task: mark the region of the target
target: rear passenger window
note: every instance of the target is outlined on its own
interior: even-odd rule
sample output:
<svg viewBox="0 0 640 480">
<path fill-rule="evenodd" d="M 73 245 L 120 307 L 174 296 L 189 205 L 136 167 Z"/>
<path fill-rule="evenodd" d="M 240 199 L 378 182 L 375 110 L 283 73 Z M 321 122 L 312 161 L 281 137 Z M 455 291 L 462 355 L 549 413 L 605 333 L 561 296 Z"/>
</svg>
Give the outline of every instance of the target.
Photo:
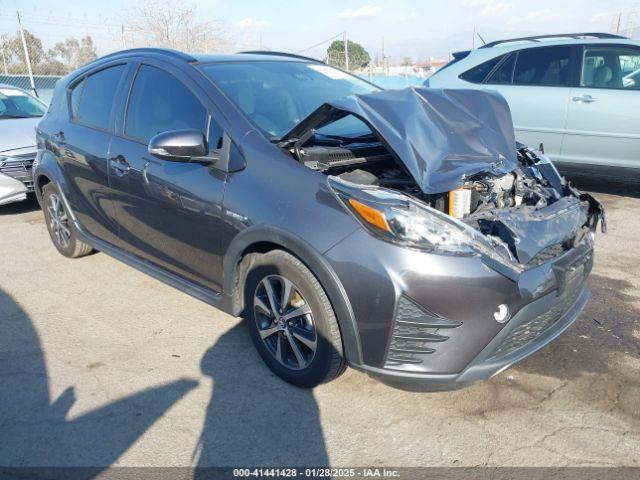
<svg viewBox="0 0 640 480">
<path fill-rule="evenodd" d="M 459 77 L 460 78 L 473 83 L 482 83 L 485 79 L 492 71 L 499 62 L 504 56 L 500 56 L 493 59 L 487 61 L 461 74 Z"/>
<path fill-rule="evenodd" d="M 125 65 L 119 65 L 110 67 L 88 76 L 83 82 L 74 88 L 71 95 L 71 103 L 72 113 L 77 121 L 84 124 L 106 130 L 108 130 L 111 110 L 117 87 L 121 77 L 125 69 Z"/>
<path fill-rule="evenodd" d="M 148 143 L 151 138 L 157 134 L 168 131 L 183 129 L 197 129 L 205 133 L 207 125 L 207 112 L 205 108 L 191 91 L 175 77 L 167 72 L 155 67 L 143 65 L 137 73 L 127 109 L 125 132 L 129 136 Z"/>
<path fill-rule="evenodd" d="M 491 75 L 488 79 L 486 83 L 493 84 L 512 84 L 513 73 L 515 62 L 516 54 L 510 54 Z"/>
<path fill-rule="evenodd" d="M 517 58 L 514 75 L 513 83 L 523 85 L 560 86 L 570 86 L 571 71 L 570 66 L 571 47 L 544 47 L 530 49 L 519 51 Z"/>
</svg>

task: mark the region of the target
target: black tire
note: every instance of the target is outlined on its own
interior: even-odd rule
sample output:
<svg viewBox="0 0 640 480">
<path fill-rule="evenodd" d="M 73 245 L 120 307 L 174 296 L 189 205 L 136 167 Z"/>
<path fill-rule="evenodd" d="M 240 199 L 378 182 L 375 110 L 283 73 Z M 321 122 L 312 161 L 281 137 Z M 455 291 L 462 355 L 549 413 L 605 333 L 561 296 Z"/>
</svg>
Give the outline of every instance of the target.
<svg viewBox="0 0 640 480">
<path fill-rule="evenodd" d="M 245 270 L 244 279 L 244 311 L 253 343 L 264 361 L 274 373 L 287 382 L 302 388 L 311 388 L 336 378 L 346 369 L 340 332 L 332 306 L 323 288 L 315 276 L 299 259 L 282 250 L 274 250 L 264 254 L 252 254 L 243 260 L 243 266 Z M 304 316 L 306 322 L 312 323 L 315 328 L 315 352 L 311 354 L 312 350 L 297 341 L 309 358 L 308 363 L 302 368 L 299 361 L 296 369 L 285 365 L 277 359 L 272 347 L 261 337 L 258 322 L 268 322 L 268 316 L 261 314 L 262 310 L 254 308 L 255 295 L 259 295 L 259 287 L 264 288 L 263 279 L 287 278 L 295 288 L 293 296 L 298 299 L 298 305 L 308 306 L 312 314 Z M 288 332 L 282 331 L 283 351 L 288 350 L 293 360 L 293 345 L 289 342 L 293 335 Z M 295 310 L 293 299 L 289 305 L 289 311 Z M 276 338 L 276 344 L 280 339 Z"/>
<path fill-rule="evenodd" d="M 82 241 L 66 208 L 57 187 L 53 183 L 49 183 L 44 186 L 42 193 L 42 206 L 47 227 L 51 239 L 54 245 L 59 252 L 66 257 L 71 258 L 78 258 L 90 254 L 93 250 L 88 244 Z M 53 206 L 55 202 L 66 219 L 66 221 L 61 222 L 59 218 L 53 220 L 53 211 L 56 210 Z M 65 228 L 60 231 L 60 224 Z"/>
</svg>

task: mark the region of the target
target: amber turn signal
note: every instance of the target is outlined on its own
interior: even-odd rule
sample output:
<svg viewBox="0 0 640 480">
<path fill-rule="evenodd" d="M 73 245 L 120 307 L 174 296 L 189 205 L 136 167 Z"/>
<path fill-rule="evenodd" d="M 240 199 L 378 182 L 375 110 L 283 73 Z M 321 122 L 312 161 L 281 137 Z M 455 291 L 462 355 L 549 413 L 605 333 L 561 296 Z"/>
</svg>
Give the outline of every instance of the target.
<svg viewBox="0 0 640 480">
<path fill-rule="evenodd" d="M 347 201 L 353 209 L 358 213 L 360 217 L 368 223 L 387 232 L 392 232 L 383 213 L 371 207 L 352 198 Z"/>
</svg>

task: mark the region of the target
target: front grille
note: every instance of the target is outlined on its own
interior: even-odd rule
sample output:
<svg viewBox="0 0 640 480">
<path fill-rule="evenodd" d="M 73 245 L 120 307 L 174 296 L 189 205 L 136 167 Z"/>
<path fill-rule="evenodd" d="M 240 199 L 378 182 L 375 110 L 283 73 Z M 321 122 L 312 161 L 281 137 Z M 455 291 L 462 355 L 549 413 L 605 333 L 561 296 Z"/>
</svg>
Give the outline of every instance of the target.
<svg viewBox="0 0 640 480">
<path fill-rule="evenodd" d="M 582 289 L 585 277 L 588 272 L 586 262 L 573 270 L 570 275 L 564 274 L 561 276 L 563 284 L 560 292 L 554 305 L 550 310 L 515 328 L 507 335 L 503 341 L 492 354 L 490 358 L 494 358 L 507 355 L 524 346 L 537 338 L 554 325 L 556 324 L 576 301 Z"/>
<path fill-rule="evenodd" d="M 27 154 L 29 155 L 24 155 L 12 157 L 10 160 L 0 161 L 0 173 L 4 174 L 21 182 L 27 187 L 28 191 L 33 191 L 34 187 L 32 175 L 32 170 L 35 154 Z"/>
<path fill-rule="evenodd" d="M 443 334 L 442 330 L 459 327 L 461 323 L 452 321 L 427 311 L 406 296 L 401 296 L 397 306 L 392 335 L 387 354 L 385 367 L 392 367 L 404 364 L 420 364 L 424 362 L 424 357 L 435 352 L 438 344 L 446 341 L 450 338 Z"/>
</svg>

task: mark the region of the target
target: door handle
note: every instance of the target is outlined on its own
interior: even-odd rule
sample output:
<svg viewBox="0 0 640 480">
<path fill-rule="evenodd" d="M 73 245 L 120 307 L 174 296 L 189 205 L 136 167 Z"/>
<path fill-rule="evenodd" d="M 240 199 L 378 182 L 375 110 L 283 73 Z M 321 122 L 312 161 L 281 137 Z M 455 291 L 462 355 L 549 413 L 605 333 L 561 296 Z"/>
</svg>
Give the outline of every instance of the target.
<svg viewBox="0 0 640 480">
<path fill-rule="evenodd" d="M 109 163 L 115 174 L 120 177 L 126 174 L 130 170 L 130 166 L 123 155 L 119 155 L 110 159 Z"/>
<path fill-rule="evenodd" d="M 578 96 L 571 97 L 574 102 L 591 103 L 597 101 L 595 100 L 597 99 L 590 95 L 582 95 Z"/>
</svg>

